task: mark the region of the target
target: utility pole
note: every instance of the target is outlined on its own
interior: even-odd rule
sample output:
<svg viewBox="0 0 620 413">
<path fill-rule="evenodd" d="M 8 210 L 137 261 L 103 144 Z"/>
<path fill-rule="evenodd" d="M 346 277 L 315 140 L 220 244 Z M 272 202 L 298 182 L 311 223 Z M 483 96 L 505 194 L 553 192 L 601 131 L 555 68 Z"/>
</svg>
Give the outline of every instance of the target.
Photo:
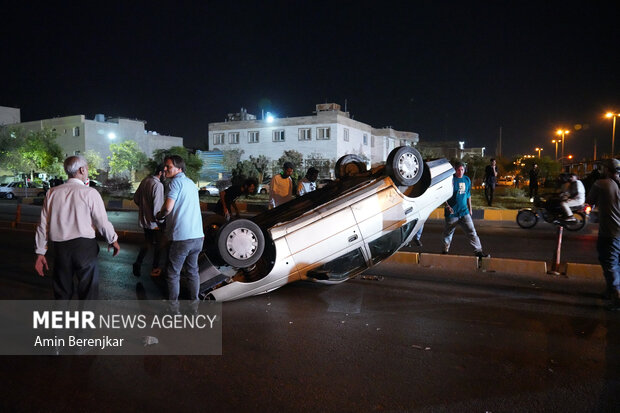
<svg viewBox="0 0 620 413">
<path fill-rule="evenodd" d="M 502 155 L 502 126 L 500 126 L 499 129 L 499 142 L 498 147 L 496 151 L 497 153 L 496 152 L 497 157 L 501 157 Z"/>
</svg>

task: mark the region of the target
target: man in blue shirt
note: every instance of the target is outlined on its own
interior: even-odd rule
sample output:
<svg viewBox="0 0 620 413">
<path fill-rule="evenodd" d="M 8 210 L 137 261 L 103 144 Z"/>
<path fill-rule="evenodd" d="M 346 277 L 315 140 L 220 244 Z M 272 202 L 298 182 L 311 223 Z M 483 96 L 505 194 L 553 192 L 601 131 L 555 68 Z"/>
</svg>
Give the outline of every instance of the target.
<svg viewBox="0 0 620 413">
<path fill-rule="evenodd" d="M 190 299 L 197 304 L 200 282 L 198 267 L 198 256 L 202 249 L 204 237 L 198 190 L 193 181 L 185 176 L 185 161 L 179 155 L 172 155 L 165 158 L 164 163 L 164 170 L 166 178 L 171 179 L 167 196 L 161 210 L 157 215 L 158 220 L 166 218 L 166 228 L 171 244 L 169 250 L 169 261 L 167 271 L 167 278 L 170 309 L 174 312 L 178 312 L 179 304 L 178 299 L 180 287 L 180 272 L 185 262 L 189 278 L 188 282 L 189 286 Z"/>
<path fill-rule="evenodd" d="M 479 237 L 476 232 L 471 215 L 471 182 L 470 178 L 464 175 L 464 164 L 459 162 L 455 166 L 456 172 L 453 179 L 453 196 L 446 202 L 445 213 L 445 226 L 443 235 L 444 237 L 443 244 L 444 242 L 443 254 L 447 254 L 450 246 L 455 229 L 458 223 L 464 231 L 466 233 L 477 257 L 482 258 L 491 257 L 483 252 Z"/>
</svg>

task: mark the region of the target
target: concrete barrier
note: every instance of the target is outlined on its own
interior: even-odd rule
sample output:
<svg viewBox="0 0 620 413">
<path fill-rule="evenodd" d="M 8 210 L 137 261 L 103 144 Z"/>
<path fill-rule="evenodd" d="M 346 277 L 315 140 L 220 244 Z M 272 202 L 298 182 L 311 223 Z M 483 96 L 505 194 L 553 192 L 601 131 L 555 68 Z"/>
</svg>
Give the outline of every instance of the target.
<svg viewBox="0 0 620 413">
<path fill-rule="evenodd" d="M 452 255 L 421 253 L 419 257 L 419 264 L 425 267 L 429 267 L 446 269 L 458 271 L 464 269 L 470 270 L 473 269 L 478 269 L 478 258 L 474 256 L 466 256 Z"/>
<path fill-rule="evenodd" d="M 566 275 L 569 277 L 581 277 L 591 279 L 604 279 L 602 268 L 600 265 L 589 264 L 573 263 L 566 263 Z"/>
<path fill-rule="evenodd" d="M 501 258 L 481 259 L 481 269 L 489 272 L 493 271 L 508 272 L 529 275 L 538 275 L 547 273 L 547 263 L 543 261 L 535 261 Z"/>
<path fill-rule="evenodd" d="M 516 216 L 518 212 L 517 210 L 512 210 L 500 209 L 496 210 L 490 209 L 485 209 L 484 212 L 483 219 L 487 220 L 496 221 L 516 221 Z"/>
<path fill-rule="evenodd" d="M 414 252 L 397 252 L 386 260 L 384 261 L 393 264 L 413 264 L 417 265 L 420 261 L 419 262 L 420 253 Z"/>
</svg>

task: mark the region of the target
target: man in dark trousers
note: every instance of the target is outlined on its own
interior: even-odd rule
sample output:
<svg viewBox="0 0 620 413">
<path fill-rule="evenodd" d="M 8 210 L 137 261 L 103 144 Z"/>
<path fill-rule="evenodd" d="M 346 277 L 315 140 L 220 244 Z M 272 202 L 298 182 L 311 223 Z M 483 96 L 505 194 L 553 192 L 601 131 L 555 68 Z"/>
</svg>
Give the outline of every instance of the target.
<svg viewBox="0 0 620 413">
<path fill-rule="evenodd" d="M 598 257 L 603 270 L 607 288 L 606 293 L 611 301 L 609 309 L 616 311 L 620 310 L 620 175 L 620 161 L 616 159 L 607 159 L 604 163 L 604 178 L 595 182 L 586 199 L 586 203 L 598 206 L 599 214 L 599 227 L 597 245 Z"/>
<path fill-rule="evenodd" d="M 241 196 L 244 195 L 254 194 L 258 185 L 257 179 L 252 178 L 247 178 L 242 185 L 233 185 L 220 192 L 220 199 L 216 205 L 214 212 L 225 217 L 229 221 L 231 217 L 231 209 L 235 209 L 235 214 L 238 219 L 239 215 L 239 210 L 236 204 L 236 199 Z"/>
<path fill-rule="evenodd" d="M 535 162 L 532 169 L 529 172 L 529 180 L 530 178 L 529 187 L 529 191 L 530 201 L 533 202 L 535 197 L 538 197 L 538 188 L 539 170 L 538 166 Z"/>
<path fill-rule="evenodd" d="M 95 235 L 95 228 L 104 236 L 109 248 L 113 247 L 115 257 L 120 250 L 116 234 L 112 225 L 108 220 L 103 200 L 97 190 L 86 185 L 88 178 L 88 167 L 86 159 L 81 156 L 70 156 L 64 162 L 64 168 L 69 178 L 66 183 L 52 188 L 47 192 L 41 212 L 40 221 L 35 236 L 37 258 L 35 264 L 35 270 L 40 276 L 44 276 L 48 266 L 46 258 L 48 239 L 52 241 L 54 253 L 53 286 L 55 300 L 70 300 L 73 294 L 74 276 L 77 278 L 78 298 L 82 300 L 93 300 L 98 298 L 98 266 L 97 257 L 99 248 Z"/>
<path fill-rule="evenodd" d="M 490 159 L 490 164 L 486 166 L 485 171 L 485 175 L 484 179 L 485 185 L 485 196 L 488 206 L 492 206 L 493 197 L 495 188 L 497 181 L 497 169 L 496 160 L 493 158 Z"/>
<path fill-rule="evenodd" d="M 159 264 L 162 240 L 162 229 L 155 218 L 156 214 L 160 211 L 164 201 L 164 187 L 162 181 L 164 168 L 163 165 L 158 165 L 153 174 L 148 176 L 142 180 L 134 195 L 133 200 L 139 208 L 139 223 L 144 231 L 144 242 L 133 265 L 133 273 L 136 278 L 140 276 L 141 268 L 145 255 L 151 247 L 154 249 L 151 276 L 158 276 L 162 273 Z"/>
</svg>

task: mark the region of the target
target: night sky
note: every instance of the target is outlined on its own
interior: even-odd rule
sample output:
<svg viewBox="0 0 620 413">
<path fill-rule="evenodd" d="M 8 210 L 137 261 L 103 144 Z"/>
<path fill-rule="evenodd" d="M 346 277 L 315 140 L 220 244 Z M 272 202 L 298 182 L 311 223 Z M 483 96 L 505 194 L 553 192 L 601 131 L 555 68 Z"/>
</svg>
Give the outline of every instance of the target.
<svg viewBox="0 0 620 413">
<path fill-rule="evenodd" d="M 467 146 L 485 146 L 494 153 L 501 125 L 503 132 L 503 154 L 534 153 L 534 147 L 544 145 L 544 154 L 554 156 L 553 133 L 560 125 L 571 130 L 565 150 L 577 157 L 591 157 L 596 138 L 599 156 L 611 148 L 611 121 L 602 117 L 609 108 L 620 112 L 619 64 L 620 60 L 620 1 L 557 1 L 516 2 L 375 1 L 249 2 L 241 1 L 170 3 L 134 1 L 37 5 L 31 2 L 3 6 L 0 26 L 1 70 L 0 106 L 20 107 L 23 121 L 80 114 L 92 118 L 96 113 L 147 120 L 147 129 L 184 138 L 187 146 L 205 149 L 208 122 L 222 121 L 228 112 L 238 112 L 242 106 L 260 117 L 261 109 L 282 116 L 309 116 L 317 103 L 334 102 L 345 105 L 355 119 L 373 126 L 418 132 L 422 141 L 465 140 Z"/>
</svg>

